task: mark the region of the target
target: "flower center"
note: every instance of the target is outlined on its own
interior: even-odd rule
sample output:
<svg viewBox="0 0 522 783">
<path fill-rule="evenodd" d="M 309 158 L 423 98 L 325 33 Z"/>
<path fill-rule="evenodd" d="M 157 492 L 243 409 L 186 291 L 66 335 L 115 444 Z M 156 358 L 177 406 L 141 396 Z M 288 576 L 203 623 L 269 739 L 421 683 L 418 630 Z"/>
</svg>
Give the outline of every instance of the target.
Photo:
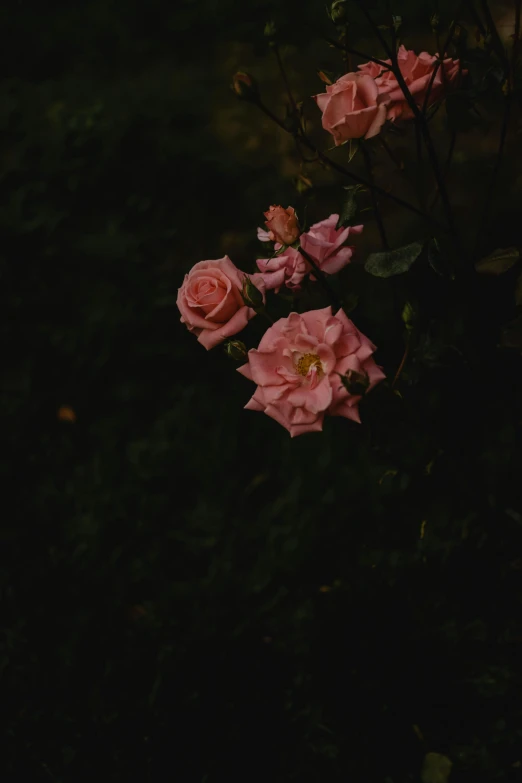
<svg viewBox="0 0 522 783">
<path fill-rule="evenodd" d="M 324 374 L 323 368 L 319 356 L 312 353 L 306 353 L 301 355 L 296 364 L 296 369 L 299 374 L 304 377 L 308 376 L 310 370 L 315 371 L 315 374 L 320 377 Z"/>
</svg>

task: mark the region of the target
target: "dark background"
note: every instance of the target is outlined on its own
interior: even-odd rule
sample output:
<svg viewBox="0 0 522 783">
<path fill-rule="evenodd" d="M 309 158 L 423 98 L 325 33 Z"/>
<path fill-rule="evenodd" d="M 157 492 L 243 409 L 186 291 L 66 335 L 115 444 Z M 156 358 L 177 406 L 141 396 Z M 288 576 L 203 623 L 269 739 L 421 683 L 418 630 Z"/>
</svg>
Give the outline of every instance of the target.
<svg viewBox="0 0 522 783">
<path fill-rule="evenodd" d="M 252 272 L 262 212 L 272 203 L 303 205 L 294 183 L 301 170 L 290 138 L 229 91 L 231 76 L 241 66 L 256 74 L 272 107 L 282 113 L 285 95 L 262 29 L 274 17 L 284 35 L 289 72 L 300 98 L 322 89 L 314 70 L 336 56 L 316 38 L 327 22 L 322 3 L 112 1 L 66 3 L 11 2 L 0 11 L 1 59 L 0 285 L 3 374 L 1 389 L 4 500 L 1 517 L 2 705 L 5 729 L 1 781 L 197 781 L 360 781 L 366 783 L 418 781 L 425 752 L 446 753 L 454 763 L 454 781 L 521 779 L 522 538 L 519 355 L 497 350 L 497 327 L 513 310 L 508 288 L 478 287 L 484 314 L 478 338 L 485 360 L 474 365 L 429 357 L 405 373 L 401 399 L 380 386 L 362 405 L 363 426 L 342 420 L 329 421 L 323 434 L 294 439 L 267 417 L 242 410 L 253 389 L 218 348 L 208 354 L 180 324 L 174 298 L 184 275 L 195 261 L 229 254 L 240 267 Z M 377 282 L 354 319 L 383 349 L 377 358 L 392 376 L 403 351 L 387 333 L 386 283 Z M 314 220 L 337 209 L 342 190 L 320 169 L 307 200 Z M 459 307 L 429 277 L 428 319 L 450 311 L 458 331 Z M 410 4 L 409 28 L 429 43 L 430 3 Z M 507 211 L 502 222 L 505 244 L 519 242 L 520 220 Z M 75 422 L 60 419 L 61 406 L 73 409 Z M 368 246 L 376 232 L 370 217 L 365 235 Z"/>
</svg>

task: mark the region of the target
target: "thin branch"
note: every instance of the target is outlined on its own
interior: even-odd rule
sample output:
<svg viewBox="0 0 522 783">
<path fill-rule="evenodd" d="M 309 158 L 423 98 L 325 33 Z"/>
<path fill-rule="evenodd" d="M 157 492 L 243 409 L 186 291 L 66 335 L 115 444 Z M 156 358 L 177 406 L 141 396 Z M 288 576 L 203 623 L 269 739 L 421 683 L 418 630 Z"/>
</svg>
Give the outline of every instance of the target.
<svg viewBox="0 0 522 783">
<path fill-rule="evenodd" d="M 285 87 L 290 103 L 297 116 L 298 114 L 298 110 L 296 102 L 291 89 L 286 70 L 283 63 L 278 45 L 276 43 L 273 47 L 279 68 Z"/>
<path fill-rule="evenodd" d="M 438 59 L 434 67 L 426 93 L 422 110 L 422 111 L 425 116 L 428 105 L 429 99 L 435 78 L 440 67 L 442 71 L 442 78 L 445 80 L 446 75 L 443 66 L 443 62 L 445 54 L 451 40 L 458 19 L 466 0 L 461 0 L 459 5 L 455 14 L 455 18 L 451 23 L 448 32 L 442 51 L 438 50 Z M 437 40 L 439 36 L 437 32 Z"/>
<path fill-rule="evenodd" d="M 399 366 L 397 370 L 391 386 L 392 391 L 393 390 L 403 370 L 407 360 L 409 354 L 410 342 L 409 335 L 406 343 L 405 350 Z"/>
<path fill-rule="evenodd" d="M 366 0 L 355 0 L 359 8 L 376 34 L 385 52 L 392 60 L 392 65 L 393 63 L 394 56 L 396 54 L 389 46 L 384 36 L 378 26 L 374 21 L 371 15 L 366 8 Z"/>
<path fill-rule="evenodd" d="M 488 190 L 486 196 L 484 207 L 475 244 L 474 254 L 477 254 L 482 236 L 485 229 L 488 224 L 488 217 L 499 173 L 502 163 L 507 135 L 508 131 L 513 97 L 512 87 L 514 79 L 514 73 L 518 48 L 518 41 L 520 33 L 521 1 L 517 0 L 515 22 L 515 35 L 511 62 L 509 65 L 509 70 L 507 74 L 508 80 L 508 90 L 505 99 L 503 118 L 500 134 L 498 150 L 494 168 Z M 484 13 L 489 12 L 489 17 L 486 16 L 493 37 L 499 36 L 490 14 L 487 0 L 484 0 L 483 6 L 485 5 Z M 490 25 L 494 25 L 492 29 Z"/>
<path fill-rule="evenodd" d="M 361 140 L 359 145 L 362 151 L 364 159 L 368 177 L 370 184 L 370 189 L 373 207 L 381 239 L 383 250 L 387 251 L 389 248 L 385 229 L 376 193 L 371 161 L 370 154 L 364 140 Z"/>
<path fill-rule="evenodd" d="M 342 302 L 328 282 L 327 277 L 317 264 L 313 257 L 300 246 L 299 246 L 298 251 L 310 264 L 313 268 L 314 274 L 331 300 L 336 309 L 340 309 L 342 306 Z"/>
<path fill-rule="evenodd" d="M 448 227 L 456 242 L 461 247 L 456 226 L 454 220 L 451 206 L 445 184 L 441 174 L 436 152 L 425 117 L 415 101 L 406 83 L 398 63 L 397 53 L 391 50 L 377 25 L 366 8 L 363 0 L 356 0 L 358 6 L 369 23 L 373 28 L 383 47 L 391 59 L 393 72 L 409 106 L 417 120 L 437 182 L 442 200 Z"/>
<path fill-rule="evenodd" d="M 486 20 L 487 28 L 492 37 L 492 42 L 496 52 L 503 66 L 506 77 L 510 71 L 510 64 L 506 54 L 488 4 L 488 0 L 481 0 L 480 4 Z"/>
<path fill-rule="evenodd" d="M 375 57 L 350 48 L 328 37 L 323 36 L 323 40 L 324 40 L 333 47 L 347 53 L 361 58 L 361 59 L 376 63 L 386 70 L 391 70 L 391 66 L 390 63 Z"/>
</svg>

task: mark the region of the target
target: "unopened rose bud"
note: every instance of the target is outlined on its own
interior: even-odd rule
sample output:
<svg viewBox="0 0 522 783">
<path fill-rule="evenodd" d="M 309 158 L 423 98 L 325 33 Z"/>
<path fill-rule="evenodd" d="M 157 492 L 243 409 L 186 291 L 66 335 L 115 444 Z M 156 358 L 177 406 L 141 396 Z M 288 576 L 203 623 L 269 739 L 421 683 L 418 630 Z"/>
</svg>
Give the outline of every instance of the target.
<svg viewBox="0 0 522 783">
<path fill-rule="evenodd" d="M 346 8 L 347 0 L 334 0 L 331 6 L 330 12 L 330 16 L 333 22 L 336 23 L 343 22 L 346 16 Z"/>
<path fill-rule="evenodd" d="M 453 30 L 452 40 L 455 44 L 459 44 L 466 38 L 467 32 L 460 24 L 456 24 Z"/>
<path fill-rule="evenodd" d="M 342 384 L 348 393 L 355 396 L 360 396 L 365 394 L 368 389 L 370 384 L 369 377 L 366 372 L 358 372 L 354 370 L 348 370 L 345 375 L 340 375 Z"/>
<path fill-rule="evenodd" d="M 305 193 L 313 188 L 313 184 L 311 180 L 307 177 L 301 174 L 297 179 L 295 183 L 297 191 L 301 194 Z"/>
<path fill-rule="evenodd" d="M 440 25 L 440 19 L 439 14 L 435 13 L 431 16 L 430 21 L 431 29 L 435 32 L 439 29 Z"/>
<path fill-rule="evenodd" d="M 236 96 L 242 100 L 255 101 L 259 96 L 259 91 L 257 83 L 251 75 L 245 72 L 236 72 L 233 78 L 231 87 Z"/>
<path fill-rule="evenodd" d="M 264 31 L 264 36 L 268 38 L 274 38 L 276 34 L 277 30 L 276 26 L 274 22 L 275 21 L 270 21 L 265 24 Z"/>
<path fill-rule="evenodd" d="M 269 210 L 264 213 L 266 219 L 265 224 L 268 230 L 270 240 L 288 246 L 296 242 L 300 235 L 300 230 L 294 208 L 290 207 L 285 209 L 281 206 L 271 206 Z"/>
<path fill-rule="evenodd" d="M 224 350 L 228 357 L 236 361 L 241 361 L 245 359 L 247 355 L 247 349 L 245 345 L 242 341 L 236 340 L 225 342 Z"/>
<path fill-rule="evenodd" d="M 258 310 L 264 306 L 263 296 L 262 292 L 258 289 L 247 275 L 245 275 L 242 288 L 242 297 L 245 304 L 255 310 Z"/>
</svg>

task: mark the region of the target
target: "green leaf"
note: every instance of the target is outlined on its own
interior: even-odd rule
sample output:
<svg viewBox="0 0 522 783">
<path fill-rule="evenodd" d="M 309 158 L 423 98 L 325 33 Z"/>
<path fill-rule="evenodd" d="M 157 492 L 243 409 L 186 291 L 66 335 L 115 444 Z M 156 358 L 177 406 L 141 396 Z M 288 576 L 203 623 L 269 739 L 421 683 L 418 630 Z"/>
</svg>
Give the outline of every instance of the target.
<svg viewBox="0 0 522 783">
<path fill-rule="evenodd" d="M 393 276 L 406 273 L 419 256 L 423 248 L 423 243 L 419 242 L 414 242 L 410 244 L 394 250 L 370 254 L 365 264 L 366 271 L 374 276 L 387 278 Z"/>
<path fill-rule="evenodd" d="M 496 250 L 488 256 L 476 262 L 475 267 L 476 271 L 480 274 L 501 275 L 510 269 L 520 259 L 520 252 L 518 248 L 514 247 Z"/>
<path fill-rule="evenodd" d="M 450 759 L 446 756 L 438 753 L 431 752 L 426 754 L 422 767 L 421 776 L 422 783 L 446 783 L 449 777 L 453 765 Z"/>
<path fill-rule="evenodd" d="M 353 224 L 355 218 L 357 214 L 358 208 L 356 197 L 357 193 L 361 190 L 361 185 L 354 185 L 344 189 L 347 190 L 347 196 L 341 209 L 338 221 L 336 227 L 337 230 Z"/>
</svg>

